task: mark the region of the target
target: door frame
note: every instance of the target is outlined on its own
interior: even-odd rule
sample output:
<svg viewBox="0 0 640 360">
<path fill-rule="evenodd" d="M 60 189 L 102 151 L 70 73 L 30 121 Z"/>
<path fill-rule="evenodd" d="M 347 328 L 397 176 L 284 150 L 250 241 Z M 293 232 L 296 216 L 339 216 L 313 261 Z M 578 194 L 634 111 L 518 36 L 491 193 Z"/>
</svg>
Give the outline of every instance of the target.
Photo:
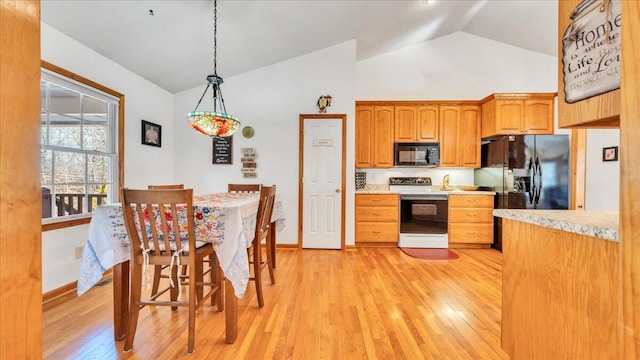
<svg viewBox="0 0 640 360">
<path fill-rule="evenodd" d="M 299 225 L 298 234 L 298 249 L 303 249 L 303 189 L 304 153 L 304 122 L 306 119 L 313 120 L 329 120 L 340 119 L 342 122 L 342 135 L 341 184 L 341 244 L 340 249 L 345 250 L 345 215 L 346 185 L 346 114 L 299 114 L 299 172 L 298 211 L 298 221 Z"/>
</svg>

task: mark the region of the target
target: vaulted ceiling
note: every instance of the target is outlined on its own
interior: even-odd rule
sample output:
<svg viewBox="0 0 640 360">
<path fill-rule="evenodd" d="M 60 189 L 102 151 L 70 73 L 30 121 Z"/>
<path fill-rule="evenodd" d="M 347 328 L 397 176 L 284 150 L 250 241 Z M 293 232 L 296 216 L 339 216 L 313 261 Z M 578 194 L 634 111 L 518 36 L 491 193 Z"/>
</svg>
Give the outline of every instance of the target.
<svg viewBox="0 0 640 360">
<path fill-rule="evenodd" d="M 363 0 L 219 0 L 218 5 L 218 23 L 217 68 L 219 76 L 228 77 L 259 68 L 350 40 L 357 39 L 357 61 L 460 31 L 466 32 L 515 46 L 553 56 L 557 55 L 557 0 L 442 0 L 436 1 L 414 0 L 381 1 Z M 213 72 L 213 1 L 176 0 L 43 0 L 41 10 L 42 21 L 63 33 L 172 93 L 206 84 L 205 76 Z"/>
</svg>

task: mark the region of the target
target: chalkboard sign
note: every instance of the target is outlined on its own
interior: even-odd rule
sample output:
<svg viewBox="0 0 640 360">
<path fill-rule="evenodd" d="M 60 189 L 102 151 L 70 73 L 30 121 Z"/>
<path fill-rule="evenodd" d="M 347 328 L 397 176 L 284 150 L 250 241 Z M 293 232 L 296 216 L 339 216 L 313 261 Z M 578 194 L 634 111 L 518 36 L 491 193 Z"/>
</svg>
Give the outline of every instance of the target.
<svg viewBox="0 0 640 360">
<path fill-rule="evenodd" d="M 232 164 L 232 137 L 213 137 L 213 164 Z"/>
</svg>

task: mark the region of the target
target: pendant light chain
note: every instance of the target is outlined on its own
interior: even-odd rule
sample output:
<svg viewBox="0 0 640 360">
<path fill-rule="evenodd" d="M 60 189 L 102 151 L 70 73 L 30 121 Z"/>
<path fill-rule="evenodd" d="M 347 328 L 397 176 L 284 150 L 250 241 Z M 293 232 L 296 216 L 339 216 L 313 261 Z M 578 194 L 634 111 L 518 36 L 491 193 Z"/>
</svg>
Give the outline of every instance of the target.
<svg viewBox="0 0 640 360">
<path fill-rule="evenodd" d="M 217 0 L 214 0 L 214 75 L 217 76 Z"/>
</svg>

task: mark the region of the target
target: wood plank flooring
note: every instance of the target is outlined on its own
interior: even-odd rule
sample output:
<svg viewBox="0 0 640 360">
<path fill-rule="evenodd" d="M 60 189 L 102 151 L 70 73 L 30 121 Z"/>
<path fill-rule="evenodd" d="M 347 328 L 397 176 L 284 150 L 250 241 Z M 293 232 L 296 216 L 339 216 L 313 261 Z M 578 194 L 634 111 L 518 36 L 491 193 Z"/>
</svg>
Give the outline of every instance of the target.
<svg viewBox="0 0 640 360">
<path fill-rule="evenodd" d="M 196 349 L 194 355 L 186 356 L 187 324 L 186 308 L 173 313 L 167 308 L 147 307 L 141 311 L 136 338 L 131 353 L 122 353 L 123 342 L 113 340 L 111 283 L 97 286 L 84 295 L 45 311 L 43 315 L 43 346 L 45 359 L 343 359 L 509 359 L 500 347 L 502 253 L 492 249 L 454 249 L 461 257 L 455 260 L 423 260 L 410 257 L 396 248 L 359 248 L 345 251 L 277 249 L 276 284 L 272 286 L 264 273 L 265 308 L 258 309 L 254 284 L 250 283 L 244 298 L 239 300 L 239 334 L 235 344 L 225 344 L 224 315 L 207 306 L 198 312 L 196 323 Z"/>
</svg>

